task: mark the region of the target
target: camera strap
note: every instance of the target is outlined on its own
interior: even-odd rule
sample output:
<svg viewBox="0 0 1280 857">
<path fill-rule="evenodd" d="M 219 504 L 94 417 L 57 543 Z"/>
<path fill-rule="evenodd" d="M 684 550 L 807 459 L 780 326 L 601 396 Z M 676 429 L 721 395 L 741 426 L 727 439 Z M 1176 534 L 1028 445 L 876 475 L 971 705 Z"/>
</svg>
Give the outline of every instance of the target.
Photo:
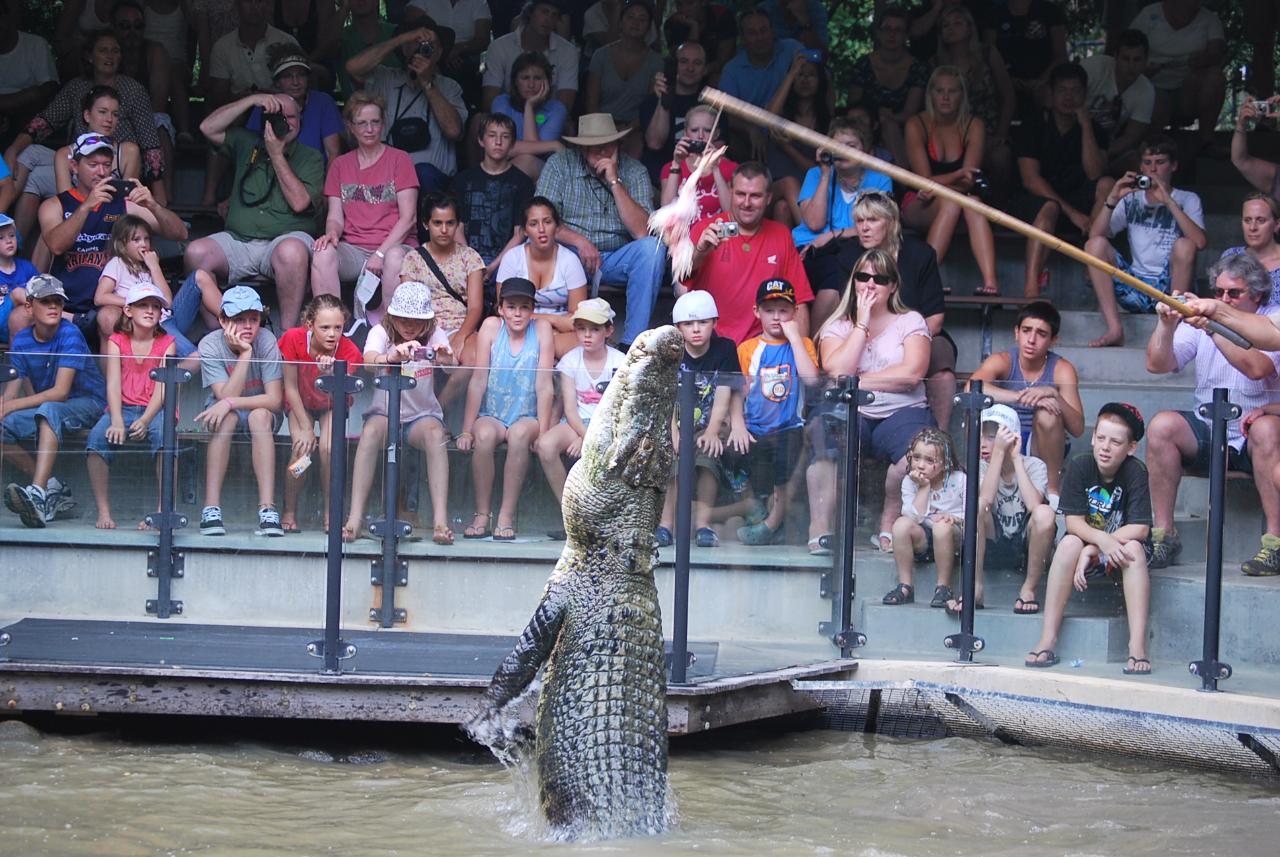
<svg viewBox="0 0 1280 857">
<path fill-rule="evenodd" d="M 465 307 L 467 302 L 451 285 L 434 259 L 426 247 L 421 247 L 418 251 L 428 266 L 450 296 L 451 296 Z"/>
</svg>

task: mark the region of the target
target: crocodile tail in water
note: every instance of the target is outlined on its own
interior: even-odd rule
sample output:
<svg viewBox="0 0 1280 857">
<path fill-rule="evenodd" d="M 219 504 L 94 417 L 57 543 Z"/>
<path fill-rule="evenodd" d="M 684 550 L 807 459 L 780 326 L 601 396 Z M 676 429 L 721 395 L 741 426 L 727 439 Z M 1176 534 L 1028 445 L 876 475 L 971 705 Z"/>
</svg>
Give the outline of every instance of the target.
<svg viewBox="0 0 1280 857">
<path fill-rule="evenodd" d="M 538 707 L 534 759 L 537 766 L 542 810 L 558 838 L 591 839 L 652 834 L 667 828 L 667 733 L 666 686 L 661 617 L 653 576 L 654 532 L 670 476 L 673 450 L 671 431 L 678 365 L 684 352 L 682 336 L 672 326 L 647 331 L 637 338 L 598 406 L 565 487 L 563 510 L 568 539 L 534 616 L 517 645 L 498 670 L 485 697 L 485 706 L 468 725 L 473 728 L 493 723 L 546 663 Z"/>
</svg>

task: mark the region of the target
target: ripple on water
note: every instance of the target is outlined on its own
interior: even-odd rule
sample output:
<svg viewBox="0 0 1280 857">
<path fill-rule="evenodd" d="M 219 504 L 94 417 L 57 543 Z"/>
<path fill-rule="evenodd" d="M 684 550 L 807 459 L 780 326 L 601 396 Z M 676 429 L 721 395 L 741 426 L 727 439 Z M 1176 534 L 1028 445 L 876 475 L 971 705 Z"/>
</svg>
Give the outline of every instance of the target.
<svg viewBox="0 0 1280 857">
<path fill-rule="evenodd" d="M 227 744 L 144 744 L 99 737 L 40 736 L 38 754 L 11 753 L 0 743 L 6 774 L 0 781 L 0 806 L 5 807 L 5 853 L 110 857 L 177 853 L 245 856 L 299 854 L 511 855 L 513 848 L 534 854 L 719 855 L 806 854 L 875 857 L 985 855 L 1231 855 L 1275 854 L 1273 834 L 1280 809 L 1280 784 L 1112 758 L 1090 757 L 959 739 L 919 742 L 835 732 L 785 734 L 741 733 L 672 747 L 671 782 L 681 810 L 677 828 L 654 839 L 572 846 L 546 842 L 536 814 L 536 785 L 451 744 L 438 748 L 302 748 L 251 742 Z"/>
</svg>

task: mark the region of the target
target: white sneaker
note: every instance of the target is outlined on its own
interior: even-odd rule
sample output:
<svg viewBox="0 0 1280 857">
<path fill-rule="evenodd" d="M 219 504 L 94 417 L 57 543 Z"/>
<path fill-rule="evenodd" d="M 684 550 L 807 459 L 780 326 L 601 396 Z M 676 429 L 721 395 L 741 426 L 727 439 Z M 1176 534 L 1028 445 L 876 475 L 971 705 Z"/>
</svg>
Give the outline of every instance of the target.
<svg viewBox="0 0 1280 857">
<path fill-rule="evenodd" d="M 46 524 L 46 496 L 44 491 L 33 485 L 23 487 L 16 483 L 11 483 L 5 487 L 4 500 L 6 507 L 18 515 L 24 526 L 31 528 L 44 528 Z"/>
<path fill-rule="evenodd" d="M 200 533 L 204 536 L 224 536 L 226 532 L 223 522 L 220 507 L 215 505 L 204 507 L 201 514 Z"/>
<path fill-rule="evenodd" d="M 277 509 L 272 507 L 262 507 L 259 511 L 259 528 L 255 534 L 260 536 L 283 537 L 285 533 L 281 525 L 280 515 Z"/>
<path fill-rule="evenodd" d="M 78 502 L 73 498 L 71 489 L 61 483 L 54 477 L 50 477 L 45 490 L 46 502 L 46 521 L 52 521 L 56 518 L 67 518 L 75 508 Z"/>
</svg>

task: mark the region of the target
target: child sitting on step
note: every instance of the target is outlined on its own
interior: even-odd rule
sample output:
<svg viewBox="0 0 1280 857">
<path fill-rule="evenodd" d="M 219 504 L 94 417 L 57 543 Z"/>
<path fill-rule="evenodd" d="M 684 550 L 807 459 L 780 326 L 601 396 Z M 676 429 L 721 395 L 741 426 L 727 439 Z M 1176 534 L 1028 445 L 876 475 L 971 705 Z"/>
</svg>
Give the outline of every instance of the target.
<svg viewBox="0 0 1280 857">
<path fill-rule="evenodd" d="M 286 533 L 298 531 L 297 516 L 298 497 L 311 456 L 318 448 L 324 504 L 325 530 L 328 531 L 330 448 L 332 408 L 332 396 L 316 387 L 319 375 L 331 373 L 334 362 L 340 360 L 348 362 L 348 372 L 354 372 L 364 360 L 353 342 L 343 335 L 349 315 L 345 305 L 335 295 L 319 294 L 304 309 L 301 325 L 285 332 L 278 343 L 283 360 L 283 376 L 285 408 L 289 423 L 292 446 L 292 455 L 284 492 L 284 509 L 280 524 Z M 319 440 L 315 433 L 319 423 Z"/>
<path fill-rule="evenodd" d="M 481 325 L 476 348 L 477 364 L 469 382 L 463 426 L 457 438 L 458 450 L 472 451 L 472 469 L 476 512 L 464 532 L 464 538 L 477 539 L 491 535 L 495 541 L 515 541 L 517 503 L 529 462 L 530 448 L 540 434 L 550 429 L 553 400 L 554 341 L 552 328 L 545 319 L 533 320 L 536 286 L 528 279 L 513 277 L 501 282 L 498 299 L 498 316 L 487 319 Z M 508 443 L 503 478 L 503 495 L 495 527 L 489 531 L 497 444 Z"/>
<path fill-rule="evenodd" d="M 899 583 L 881 600 L 887 605 L 914 603 L 913 563 L 936 562 L 937 582 L 930 604 L 931 608 L 946 608 L 949 601 L 957 601 L 950 586 L 957 552 L 961 546 L 965 496 L 966 475 L 959 467 L 952 439 L 942 430 L 930 427 L 921 429 L 912 439 L 907 454 L 908 471 L 901 484 L 902 514 L 892 526 L 893 552 Z"/>
<path fill-rule="evenodd" d="M 113 447 L 122 446 L 129 441 L 147 441 L 156 463 L 157 480 L 161 479 L 161 460 L 158 455 L 163 445 L 163 407 L 164 385 L 151 379 L 149 371 L 163 367 L 165 358 L 177 354 L 175 338 L 160 329 L 162 313 L 168 305 L 167 297 L 153 282 L 138 282 L 131 287 L 114 332 L 107 341 L 105 354 L 107 409 L 91 431 L 87 443 L 87 466 L 98 512 L 96 528 L 113 530 L 116 526 L 110 510 L 108 466 L 114 457 Z M 146 521 L 137 524 L 140 530 L 147 528 Z"/>
</svg>

